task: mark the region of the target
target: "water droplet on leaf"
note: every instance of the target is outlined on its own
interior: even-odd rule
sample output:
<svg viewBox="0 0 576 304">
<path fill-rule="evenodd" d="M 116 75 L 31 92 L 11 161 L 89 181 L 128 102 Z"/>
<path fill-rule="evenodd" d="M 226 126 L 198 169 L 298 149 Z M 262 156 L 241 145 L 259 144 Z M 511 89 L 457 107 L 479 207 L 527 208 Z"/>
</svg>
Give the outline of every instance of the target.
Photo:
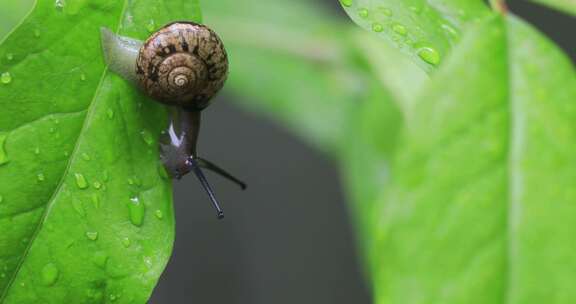
<svg viewBox="0 0 576 304">
<path fill-rule="evenodd" d="M 373 23 L 372 26 L 372 30 L 375 32 L 382 32 L 383 30 L 383 26 L 379 23 Z"/>
<path fill-rule="evenodd" d="M 348 7 L 352 6 L 353 0 L 340 0 L 340 2 L 343 6 Z"/>
<path fill-rule="evenodd" d="M 131 244 L 131 240 L 127 237 L 125 237 L 124 239 L 123 237 L 122 243 L 124 247 L 128 248 Z"/>
<path fill-rule="evenodd" d="M 12 77 L 10 73 L 9 72 L 5 72 L 0 75 L 0 82 L 4 84 L 7 84 L 11 83 L 12 79 Z"/>
<path fill-rule="evenodd" d="M 439 64 L 440 60 L 440 56 L 438 52 L 434 49 L 429 47 L 423 47 L 425 48 L 421 48 L 418 52 L 418 55 L 421 59 L 430 64 L 435 65 Z"/>
<path fill-rule="evenodd" d="M 91 159 L 91 157 L 86 153 L 82 153 L 82 158 L 87 161 L 90 161 Z"/>
<path fill-rule="evenodd" d="M 368 9 L 364 8 L 360 8 L 358 11 L 358 15 L 362 18 L 366 18 L 369 16 L 369 12 Z"/>
<path fill-rule="evenodd" d="M 129 208 L 129 214 L 131 223 L 136 226 L 141 226 L 143 222 L 145 210 L 145 207 L 139 199 L 138 197 L 133 197 L 130 199 Z"/>
<path fill-rule="evenodd" d="M 45 265 L 42 269 L 41 273 L 42 283 L 47 286 L 51 286 L 57 281 L 59 273 L 59 271 L 55 264 L 51 263 Z"/>
<path fill-rule="evenodd" d="M 75 173 L 75 175 L 76 185 L 81 189 L 86 189 L 88 186 L 88 184 L 83 174 L 79 173 Z"/>
<path fill-rule="evenodd" d="M 8 53 L 7 55 L 6 53 L 6 57 L 8 61 L 14 60 L 13 59 L 14 57 L 12 53 Z"/>
<path fill-rule="evenodd" d="M 403 36 L 406 35 L 407 32 L 406 27 L 400 24 L 395 24 L 392 26 L 392 30 L 396 33 Z"/>
<path fill-rule="evenodd" d="M 161 210 L 156 210 L 155 212 L 155 216 L 159 219 L 162 219 L 163 218 L 163 214 Z"/>
<path fill-rule="evenodd" d="M 38 173 L 37 176 L 37 181 L 39 182 L 43 182 L 45 179 L 45 177 L 43 173 Z"/>
<path fill-rule="evenodd" d="M 94 255 L 93 260 L 94 264 L 95 264 L 100 267 L 103 268 L 105 267 L 109 257 L 108 256 L 105 252 L 101 251 L 97 251 Z"/>
<path fill-rule="evenodd" d="M 112 119 L 114 116 L 114 112 L 113 110 L 109 108 L 106 112 L 109 119 Z"/>
<path fill-rule="evenodd" d="M 146 25 L 146 29 L 147 29 L 149 33 L 151 33 L 155 31 L 156 27 L 155 21 L 152 19 L 150 19 Z"/>
<path fill-rule="evenodd" d="M 87 232 L 86 233 L 86 237 L 90 240 L 94 241 L 97 240 L 98 236 L 98 232 L 94 231 L 89 231 Z"/>
<path fill-rule="evenodd" d="M 149 131 L 145 130 L 142 130 L 140 133 L 145 143 L 149 146 L 153 145 L 154 141 L 154 139 L 152 135 Z"/>
</svg>

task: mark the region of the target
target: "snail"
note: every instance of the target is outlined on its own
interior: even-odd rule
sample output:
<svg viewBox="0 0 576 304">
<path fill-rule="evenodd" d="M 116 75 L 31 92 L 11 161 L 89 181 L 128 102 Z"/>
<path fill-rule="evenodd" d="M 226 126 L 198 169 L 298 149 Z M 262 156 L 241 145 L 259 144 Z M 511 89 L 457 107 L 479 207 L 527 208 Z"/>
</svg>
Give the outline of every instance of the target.
<svg viewBox="0 0 576 304">
<path fill-rule="evenodd" d="M 218 218 L 223 218 L 223 212 L 208 181 L 202 172 L 202 168 L 210 170 L 230 180 L 245 189 L 247 185 L 211 162 L 199 157 L 196 150 L 200 124 L 201 111 L 209 105 L 211 100 L 223 86 L 228 72 L 228 59 L 223 43 L 214 31 L 204 25 L 192 22 L 175 22 L 166 25 L 154 33 L 144 42 L 132 38 L 119 36 L 105 28 L 101 28 L 102 44 L 105 60 L 110 70 L 126 79 L 156 101 L 170 107 L 170 124 L 160 141 L 160 151 L 161 159 L 168 173 L 174 178 L 179 179 L 190 171 L 194 173 L 207 193 L 218 214 Z"/>
</svg>

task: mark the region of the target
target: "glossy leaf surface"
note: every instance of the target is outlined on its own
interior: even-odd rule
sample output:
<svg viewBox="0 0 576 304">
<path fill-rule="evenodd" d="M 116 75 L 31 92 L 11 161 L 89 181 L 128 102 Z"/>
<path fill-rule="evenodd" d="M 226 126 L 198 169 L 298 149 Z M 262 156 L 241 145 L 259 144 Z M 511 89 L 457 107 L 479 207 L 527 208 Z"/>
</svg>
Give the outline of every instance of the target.
<svg viewBox="0 0 576 304">
<path fill-rule="evenodd" d="M 170 255 L 174 234 L 174 225 L 170 181 L 165 177 L 158 161 L 157 138 L 166 123 L 166 115 L 163 107 L 148 99 L 116 75 L 107 72 L 102 58 L 100 42 L 100 27 L 107 27 L 123 35 L 144 39 L 150 31 L 174 19 L 201 20 L 197 1 L 93 1 L 68 0 L 64 1 L 37 1 L 29 16 L 0 43 L 0 70 L 3 74 L 0 86 L 0 149 L 0 232 L 0 303 L 142 303 L 147 300 Z"/>
</svg>

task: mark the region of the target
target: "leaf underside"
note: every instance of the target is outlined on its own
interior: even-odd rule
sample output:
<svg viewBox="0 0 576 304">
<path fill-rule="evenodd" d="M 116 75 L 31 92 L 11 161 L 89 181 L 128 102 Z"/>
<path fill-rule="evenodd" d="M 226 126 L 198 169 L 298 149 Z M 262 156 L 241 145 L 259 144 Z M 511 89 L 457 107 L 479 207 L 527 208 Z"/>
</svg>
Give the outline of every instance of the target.
<svg viewBox="0 0 576 304">
<path fill-rule="evenodd" d="M 165 110 L 105 69 L 100 46 L 100 27 L 108 27 L 124 35 L 142 39 L 152 30 L 170 21 L 179 19 L 201 21 L 197 1 L 176 1 L 136 0 L 128 1 L 102 0 L 96 1 L 66 0 L 61 8 L 52 1 L 37 1 L 30 15 L 0 43 L 0 71 L 9 73 L 11 80 L 0 85 L 0 138 L 4 138 L 0 153 L 4 156 L 0 166 L 0 254 L 0 303 L 101 303 L 111 301 L 119 303 L 142 303 L 147 300 L 170 255 L 174 236 L 174 223 L 170 183 L 158 161 L 157 137 L 166 123 Z"/>
</svg>

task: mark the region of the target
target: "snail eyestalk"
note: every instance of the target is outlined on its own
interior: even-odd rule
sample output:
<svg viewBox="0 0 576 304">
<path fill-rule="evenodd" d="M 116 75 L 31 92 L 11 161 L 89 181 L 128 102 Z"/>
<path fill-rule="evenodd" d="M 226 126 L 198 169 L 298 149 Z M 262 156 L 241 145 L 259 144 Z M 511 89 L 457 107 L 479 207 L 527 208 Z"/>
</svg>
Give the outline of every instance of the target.
<svg viewBox="0 0 576 304">
<path fill-rule="evenodd" d="M 202 171 L 195 158 L 191 156 L 188 160 L 188 163 L 194 173 L 207 193 L 213 205 L 217 212 L 218 218 L 222 219 L 224 216 L 223 212 L 218 202 L 212 189 Z"/>
<path fill-rule="evenodd" d="M 207 169 L 213 172 L 218 174 L 223 177 L 235 183 L 240 186 L 243 191 L 247 188 L 247 185 L 243 182 L 226 171 L 213 163 L 209 161 L 199 157 L 197 157 L 196 160 L 200 167 L 206 168 Z"/>
</svg>

